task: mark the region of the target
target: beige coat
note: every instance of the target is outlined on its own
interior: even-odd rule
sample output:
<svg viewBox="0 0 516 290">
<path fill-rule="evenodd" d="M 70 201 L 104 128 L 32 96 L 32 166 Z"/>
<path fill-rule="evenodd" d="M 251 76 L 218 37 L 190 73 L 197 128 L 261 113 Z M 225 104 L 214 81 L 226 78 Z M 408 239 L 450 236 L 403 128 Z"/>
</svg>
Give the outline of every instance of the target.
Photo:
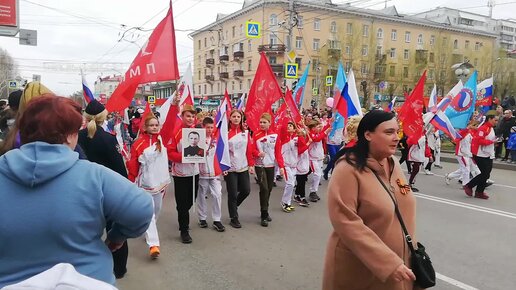
<svg viewBox="0 0 516 290">
<path fill-rule="evenodd" d="M 370 170 L 366 168 L 364 172 L 360 172 L 343 159 L 335 166 L 328 190 L 328 200 L 329 214 L 334 230 L 330 237 L 327 248 L 323 281 L 323 290 L 412 290 L 414 286 L 412 281 L 396 282 L 387 279 L 400 264 L 404 263 L 410 268 L 408 247 L 404 239 L 404 235 L 394 209 L 394 205 L 388 194 Z M 408 184 L 397 160 L 393 159 L 394 170 L 390 179 L 384 169 L 376 160 L 369 158 L 366 164 L 378 173 L 386 185 L 394 187 L 395 197 L 406 225 L 416 244 L 414 235 L 415 229 L 415 198 L 409 189 L 403 195 L 397 180 L 403 185 Z"/>
</svg>

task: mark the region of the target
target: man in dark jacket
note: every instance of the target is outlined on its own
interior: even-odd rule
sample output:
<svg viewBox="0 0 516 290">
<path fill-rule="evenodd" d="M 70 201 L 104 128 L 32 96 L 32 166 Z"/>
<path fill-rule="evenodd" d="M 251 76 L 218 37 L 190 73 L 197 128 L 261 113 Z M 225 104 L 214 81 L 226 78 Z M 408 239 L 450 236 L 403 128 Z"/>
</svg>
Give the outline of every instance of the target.
<svg viewBox="0 0 516 290">
<path fill-rule="evenodd" d="M 511 110 L 508 109 L 504 111 L 503 118 L 500 119 L 497 129 L 496 135 L 499 136 L 502 142 L 496 149 L 496 158 L 500 157 L 502 149 L 502 145 L 505 149 L 505 153 L 502 161 L 506 161 L 508 158 L 510 150 L 507 149 L 507 145 L 509 138 L 510 134 L 510 130 L 516 123 L 516 119 L 513 115 Z"/>
</svg>

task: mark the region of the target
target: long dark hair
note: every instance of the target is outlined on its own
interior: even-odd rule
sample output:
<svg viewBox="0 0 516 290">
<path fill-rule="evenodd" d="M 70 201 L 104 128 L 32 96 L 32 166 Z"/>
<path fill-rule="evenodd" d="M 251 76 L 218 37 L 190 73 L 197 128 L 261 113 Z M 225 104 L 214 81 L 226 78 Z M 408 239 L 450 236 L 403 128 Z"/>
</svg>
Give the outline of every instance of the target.
<svg viewBox="0 0 516 290">
<path fill-rule="evenodd" d="M 345 159 L 346 161 L 360 171 L 363 171 L 366 166 L 369 153 L 369 141 L 365 138 L 365 134 L 367 131 L 374 132 L 377 127 L 382 123 L 391 120 L 395 118 L 395 114 L 391 112 L 386 112 L 382 110 L 373 110 L 364 115 L 364 116 L 360 122 L 357 131 L 357 142 L 355 146 L 348 149 Z"/>
</svg>

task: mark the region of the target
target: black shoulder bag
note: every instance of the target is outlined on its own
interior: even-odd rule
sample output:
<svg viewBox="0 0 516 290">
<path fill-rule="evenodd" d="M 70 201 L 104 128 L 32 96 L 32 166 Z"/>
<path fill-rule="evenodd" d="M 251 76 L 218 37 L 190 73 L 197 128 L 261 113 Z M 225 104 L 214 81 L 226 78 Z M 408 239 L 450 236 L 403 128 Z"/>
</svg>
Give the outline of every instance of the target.
<svg viewBox="0 0 516 290">
<path fill-rule="evenodd" d="M 417 242 L 417 249 L 414 249 L 411 238 L 405 225 L 398 207 L 397 203 L 391 193 L 391 192 L 382 180 L 375 171 L 371 169 L 371 170 L 387 192 L 392 200 L 395 206 L 395 212 L 400 223 L 405 236 L 405 239 L 407 243 L 411 253 L 411 268 L 416 277 L 415 283 L 420 287 L 425 289 L 432 287 L 436 285 L 436 278 L 435 271 L 432 265 L 429 255 L 426 253 L 425 248 L 421 243 Z"/>
</svg>

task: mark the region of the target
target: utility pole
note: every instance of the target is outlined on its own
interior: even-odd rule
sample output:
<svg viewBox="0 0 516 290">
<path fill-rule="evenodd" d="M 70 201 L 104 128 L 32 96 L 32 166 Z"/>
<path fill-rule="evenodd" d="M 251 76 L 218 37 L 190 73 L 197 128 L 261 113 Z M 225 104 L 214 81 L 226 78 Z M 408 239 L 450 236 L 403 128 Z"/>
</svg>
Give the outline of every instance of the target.
<svg viewBox="0 0 516 290">
<path fill-rule="evenodd" d="M 495 5 L 495 0 L 489 0 L 487 5 L 489 8 L 489 18 L 492 18 L 492 15 L 493 9 Z"/>
<path fill-rule="evenodd" d="M 296 24 L 295 22 L 294 24 L 294 16 L 295 12 L 294 9 L 294 0 L 289 0 L 289 14 L 288 33 L 288 39 L 289 41 L 287 43 L 287 51 L 290 51 L 292 48 L 292 35 L 293 29 Z"/>
</svg>

